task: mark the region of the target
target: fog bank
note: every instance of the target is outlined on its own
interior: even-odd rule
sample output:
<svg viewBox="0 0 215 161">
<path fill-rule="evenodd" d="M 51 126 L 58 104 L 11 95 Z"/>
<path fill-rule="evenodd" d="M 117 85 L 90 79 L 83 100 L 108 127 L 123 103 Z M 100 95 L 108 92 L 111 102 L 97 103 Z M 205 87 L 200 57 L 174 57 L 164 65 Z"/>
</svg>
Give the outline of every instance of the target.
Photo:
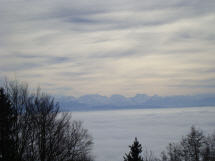
<svg viewBox="0 0 215 161">
<path fill-rule="evenodd" d="M 118 161 L 123 160 L 123 156 L 125 152 L 128 152 L 128 147 L 133 141 L 136 136 L 144 147 L 151 150 L 157 155 L 159 155 L 161 151 L 165 149 L 169 142 L 179 141 L 183 135 L 186 135 L 189 131 L 191 126 L 194 125 L 198 128 L 201 128 L 205 134 L 211 133 L 215 131 L 214 125 L 215 119 L 215 107 L 194 107 L 192 108 L 175 108 L 155 109 L 121 110 L 100 111 L 88 112 L 73 112 L 72 115 L 73 119 L 76 119 L 84 121 L 84 127 L 87 128 L 94 139 L 94 148 L 93 150 L 96 157 L 96 161 Z"/>
</svg>

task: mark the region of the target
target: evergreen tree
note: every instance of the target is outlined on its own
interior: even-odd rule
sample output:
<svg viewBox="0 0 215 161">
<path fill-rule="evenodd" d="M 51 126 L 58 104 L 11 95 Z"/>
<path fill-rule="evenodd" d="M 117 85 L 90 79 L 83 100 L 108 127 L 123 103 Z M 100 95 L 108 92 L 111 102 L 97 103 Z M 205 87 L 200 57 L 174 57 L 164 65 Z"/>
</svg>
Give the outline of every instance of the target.
<svg viewBox="0 0 215 161">
<path fill-rule="evenodd" d="M 124 159 L 124 161 L 143 161 L 143 159 L 141 155 L 142 150 L 142 146 L 141 145 L 137 139 L 136 137 L 133 144 L 129 146 L 130 150 L 130 152 L 123 157 Z"/>
<path fill-rule="evenodd" d="M 15 153 L 13 135 L 14 126 L 13 126 L 16 120 L 16 116 L 15 112 L 12 107 L 7 95 L 4 92 L 3 88 L 0 88 L 0 161 L 7 161 L 16 160 L 15 157 Z"/>
</svg>

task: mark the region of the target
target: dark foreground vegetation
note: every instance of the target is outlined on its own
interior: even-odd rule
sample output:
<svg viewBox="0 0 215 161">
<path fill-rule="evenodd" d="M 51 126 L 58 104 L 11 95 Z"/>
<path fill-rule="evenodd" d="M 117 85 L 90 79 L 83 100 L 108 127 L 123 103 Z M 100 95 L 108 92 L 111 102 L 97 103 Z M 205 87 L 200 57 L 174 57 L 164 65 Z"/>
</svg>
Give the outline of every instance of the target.
<svg viewBox="0 0 215 161">
<path fill-rule="evenodd" d="M 92 139 L 85 128 L 83 128 L 81 122 L 76 121 L 72 121 L 70 115 L 63 113 L 59 113 L 59 105 L 55 102 L 53 98 L 37 89 L 37 91 L 33 93 L 28 90 L 28 86 L 26 84 L 22 84 L 16 81 L 7 81 L 4 86 L 5 87 L 0 88 L 0 161 L 91 161 L 92 159 L 90 152 L 92 143 Z"/>
<path fill-rule="evenodd" d="M 92 161 L 93 159 L 91 155 L 92 139 L 87 130 L 83 128 L 81 122 L 77 121 L 71 120 L 71 116 L 66 113 L 59 112 L 59 106 L 52 97 L 44 93 L 43 94 L 39 88 L 34 93 L 29 91 L 27 84 L 23 84 L 16 81 L 6 81 L 4 87 L 0 87 L 0 161 Z M 124 161 L 215 161 L 215 133 L 211 135 L 205 136 L 201 130 L 197 130 L 195 127 L 191 127 L 191 130 L 189 134 L 183 137 L 181 141 L 177 143 L 170 143 L 165 151 L 162 152 L 160 158 L 155 157 L 151 151 L 143 150 L 142 146 L 136 138 L 131 146 L 129 146 L 130 150 L 124 157 Z"/>
</svg>

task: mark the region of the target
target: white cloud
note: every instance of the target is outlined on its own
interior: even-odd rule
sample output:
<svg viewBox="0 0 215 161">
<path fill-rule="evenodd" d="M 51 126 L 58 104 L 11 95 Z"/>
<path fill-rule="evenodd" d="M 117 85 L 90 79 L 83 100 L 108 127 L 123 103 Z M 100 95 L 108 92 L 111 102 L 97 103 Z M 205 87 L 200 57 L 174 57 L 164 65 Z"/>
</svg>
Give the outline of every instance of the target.
<svg viewBox="0 0 215 161">
<path fill-rule="evenodd" d="M 2 0 L 0 8 L 0 17 L 1 21 L 0 32 L 0 66 L 2 75 L 13 76 L 15 72 L 16 77 L 32 83 L 32 85 L 40 84 L 42 88 L 46 88 L 45 86 L 46 82 L 50 82 L 56 85 L 49 89 L 49 92 L 57 92 L 62 86 L 68 86 L 73 90 L 65 92 L 59 91 L 60 94 L 79 95 L 90 93 L 99 93 L 105 95 L 110 95 L 115 92 L 127 95 L 133 95 L 136 93 L 158 94 L 162 95 L 175 94 L 185 94 L 214 92 L 214 88 L 211 89 L 199 87 L 192 88 L 178 87 L 175 85 L 182 84 L 184 80 L 188 79 L 196 81 L 200 80 L 214 79 L 214 75 L 211 69 L 214 69 L 214 41 L 215 13 L 213 9 L 215 5 L 214 1 L 209 0 L 203 1 L 162 1 L 158 0 L 148 1 L 135 1 L 127 0 L 126 2 L 121 0 L 113 1 L 68 1 L 63 0 L 41 1 L 6 1 Z M 194 69 L 205 70 L 205 74 Z M 195 73 L 191 72 L 193 70 L 197 71 Z"/>
</svg>

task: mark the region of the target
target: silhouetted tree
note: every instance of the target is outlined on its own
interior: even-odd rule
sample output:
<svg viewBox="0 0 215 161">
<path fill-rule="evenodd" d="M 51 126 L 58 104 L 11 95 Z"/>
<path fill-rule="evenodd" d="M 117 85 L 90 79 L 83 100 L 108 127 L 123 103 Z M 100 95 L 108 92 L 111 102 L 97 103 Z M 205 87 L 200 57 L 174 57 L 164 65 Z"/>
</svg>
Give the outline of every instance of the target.
<svg viewBox="0 0 215 161">
<path fill-rule="evenodd" d="M 130 150 L 128 154 L 125 154 L 124 158 L 123 156 L 124 160 L 125 161 L 143 161 L 143 159 L 141 155 L 142 150 L 142 146 L 141 145 L 137 139 L 136 137 L 133 144 L 129 146 Z"/>
<path fill-rule="evenodd" d="M 90 152 L 92 144 L 92 139 L 89 135 L 86 129 L 83 128 L 81 122 L 73 121 L 71 120 L 71 116 L 67 113 L 59 113 L 59 104 L 55 102 L 53 97 L 41 92 L 39 88 L 35 93 L 29 92 L 27 84 L 22 84 L 16 81 L 7 81 L 4 88 L 9 100 L 15 116 L 17 116 L 13 126 L 14 131 L 11 135 L 14 141 L 13 146 L 14 150 L 16 153 L 16 160 L 19 161 L 63 161 L 87 161 L 91 160 Z"/>
<path fill-rule="evenodd" d="M 7 161 L 16 160 L 15 157 L 15 153 L 14 144 L 15 144 L 13 136 L 14 128 L 14 123 L 16 122 L 16 118 L 17 118 L 16 114 L 11 106 L 11 103 L 8 97 L 5 93 L 3 88 L 0 88 L 0 161 Z"/>
<path fill-rule="evenodd" d="M 143 161 L 160 161 L 160 159 L 156 158 L 152 151 L 147 151 L 149 150 L 145 149 L 143 151 Z"/>
<path fill-rule="evenodd" d="M 164 161 L 168 161 L 168 157 L 165 151 L 162 151 L 161 154 L 161 160 Z"/>
<path fill-rule="evenodd" d="M 215 161 L 213 160 L 215 157 L 215 137 L 213 143 L 212 139 L 213 141 L 213 137 L 211 136 L 207 138 L 204 136 L 202 131 L 200 130 L 198 130 L 193 126 L 192 125 L 190 133 L 186 136 L 182 138 L 181 142 L 177 144 L 175 143 L 170 143 L 168 147 L 167 148 L 167 153 L 162 151 L 161 156 L 162 161 Z"/>
<path fill-rule="evenodd" d="M 130 150 L 128 154 L 125 154 L 124 158 L 123 156 L 124 160 L 125 161 L 160 161 L 159 159 L 155 157 L 152 151 L 148 151 L 147 149 L 142 150 L 142 146 L 137 139 L 136 137 L 133 144 L 129 146 Z M 140 154 L 143 152 L 143 155 Z"/>
<path fill-rule="evenodd" d="M 201 150 L 202 160 L 205 161 L 215 161 L 215 134 L 214 132 L 211 136 L 209 135 L 206 139 L 205 145 Z"/>
<path fill-rule="evenodd" d="M 164 152 L 162 152 L 162 157 L 163 161 L 165 160 L 166 161 L 182 161 L 182 153 L 181 146 L 179 144 L 171 143 L 170 143 L 167 148 L 167 154 Z"/>
<path fill-rule="evenodd" d="M 205 142 L 205 136 L 204 136 L 202 131 L 195 129 L 195 128 L 193 125 L 191 128 L 191 132 L 185 137 L 181 141 L 182 151 L 183 149 L 182 154 L 184 158 L 184 159 L 194 161 L 200 161 L 200 152 L 201 148 Z"/>
</svg>

